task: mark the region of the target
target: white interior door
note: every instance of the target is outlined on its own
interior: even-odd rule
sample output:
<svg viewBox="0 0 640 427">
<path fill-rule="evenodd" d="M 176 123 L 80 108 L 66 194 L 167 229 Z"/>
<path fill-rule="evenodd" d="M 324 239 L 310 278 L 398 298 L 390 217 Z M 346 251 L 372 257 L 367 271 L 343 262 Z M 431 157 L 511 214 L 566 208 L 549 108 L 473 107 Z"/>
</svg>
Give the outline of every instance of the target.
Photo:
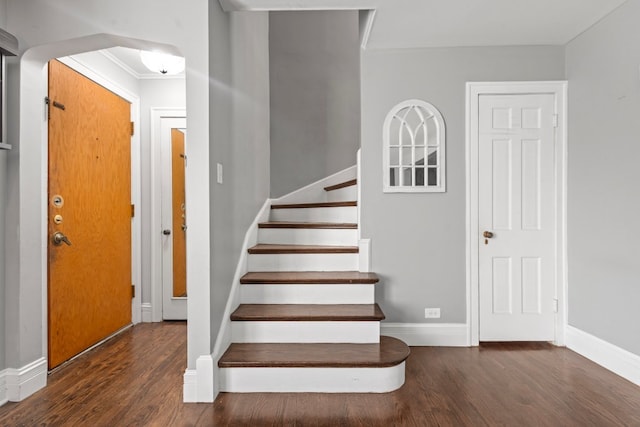
<svg viewBox="0 0 640 427">
<path fill-rule="evenodd" d="M 553 341 L 555 337 L 556 288 L 555 281 L 556 258 L 554 246 L 556 233 L 555 212 L 555 178 L 554 173 L 555 117 L 554 94 L 519 94 L 515 95 L 480 95 L 479 100 L 478 198 L 479 244 L 479 309 L 480 313 L 479 341 Z"/>
<path fill-rule="evenodd" d="M 174 167 L 173 157 L 182 155 L 186 164 L 186 158 L 183 153 L 174 153 L 172 141 L 172 130 L 177 129 L 184 133 L 186 142 L 186 118 L 163 117 L 160 124 L 161 132 L 160 136 L 161 152 L 161 171 L 162 189 L 161 194 L 162 228 L 162 316 L 163 320 L 187 320 L 187 297 L 181 292 L 176 294 L 174 285 L 175 271 L 180 269 L 175 269 L 174 260 L 181 258 L 175 256 L 175 250 L 184 250 L 184 245 L 176 245 L 176 238 L 180 237 L 178 233 L 186 233 L 186 229 L 181 229 L 182 224 L 175 224 L 174 183 L 173 173 Z M 184 211 L 187 206 L 183 206 Z"/>
</svg>

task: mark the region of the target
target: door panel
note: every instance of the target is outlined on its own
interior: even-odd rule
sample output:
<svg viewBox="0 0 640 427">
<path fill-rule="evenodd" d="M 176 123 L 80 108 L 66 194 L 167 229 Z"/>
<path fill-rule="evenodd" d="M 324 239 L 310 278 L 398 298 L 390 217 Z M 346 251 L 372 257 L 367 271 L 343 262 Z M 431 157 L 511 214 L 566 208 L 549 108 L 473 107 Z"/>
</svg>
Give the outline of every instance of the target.
<svg viewBox="0 0 640 427">
<path fill-rule="evenodd" d="M 162 117 L 160 122 L 159 141 L 161 156 L 161 179 L 162 183 L 161 204 L 162 230 L 157 230 L 163 234 L 162 243 L 162 320 L 187 320 L 186 255 L 186 228 L 186 222 L 185 170 L 186 164 L 185 149 L 188 142 L 185 117 Z"/>
<path fill-rule="evenodd" d="M 555 265 L 554 240 L 556 226 L 555 221 L 554 130 L 553 123 L 554 95 L 480 95 L 479 116 L 479 229 L 481 234 L 479 252 L 480 341 L 552 341 L 555 337 L 554 277 Z M 488 237 L 483 236 L 484 231 L 491 233 Z"/>
<path fill-rule="evenodd" d="M 53 368 L 131 323 L 131 240 L 130 141 L 131 137 L 130 106 L 128 102 L 59 62 L 51 61 L 49 65 L 49 105 L 48 258 L 48 318 L 49 368 Z M 52 237 L 57 232 L 65 234 L 70 244 L 54 244 Z"/>
<path fill-rule="evenodd" d="M 186 278 L 186 208 L 185 185 L 185 135 L 181 130 L 173 128 L 171 130 L 172 156 L 172 211 L 173 221 L 172 226 L 173 230 L 172 234 L 173 242 L 173 297 L 187 297 Z"/>
</svg>

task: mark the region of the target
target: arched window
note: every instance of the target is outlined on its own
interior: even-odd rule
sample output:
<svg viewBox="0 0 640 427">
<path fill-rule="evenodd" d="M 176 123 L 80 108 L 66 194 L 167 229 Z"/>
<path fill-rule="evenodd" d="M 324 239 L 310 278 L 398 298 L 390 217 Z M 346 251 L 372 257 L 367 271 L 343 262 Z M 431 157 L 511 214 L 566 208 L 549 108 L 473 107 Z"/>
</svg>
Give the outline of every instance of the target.
<svg viewBox="0 0 640 427">
<path fill-rule="evenodd" d="M 383 165 L 384 192 L 442 192 L 446 191 L 445 180 L 445 125 L 441 114 L 433 105 L 421 100 L 412 99 L 400 103 L 393 107 L 386 117 L 383 128 Z"/>
</svg>

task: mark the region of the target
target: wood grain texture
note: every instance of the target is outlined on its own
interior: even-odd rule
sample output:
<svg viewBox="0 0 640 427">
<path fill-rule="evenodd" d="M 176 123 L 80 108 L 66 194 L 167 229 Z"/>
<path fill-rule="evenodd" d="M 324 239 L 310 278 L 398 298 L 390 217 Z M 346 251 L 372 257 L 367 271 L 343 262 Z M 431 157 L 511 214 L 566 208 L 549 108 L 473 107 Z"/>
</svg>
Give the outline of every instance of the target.
<svg viewBox="0 0 640 427">
<path fill-rule="evenodd" d="M 359 248 L 355 246 L 335 246 L 313 245 L 298 245 L 276 244 L 258 244 L 248 249 L 248 253 L 253 254 L 331 254 L 354 253 L 359 253 Z"/>
<path fill-rule="evenodd" d="M 406 360 L 410 353 L 409 347 L 398 339 L 382 336 L 379 344 L 279 344 L 233 343 L 218 362 L 219 367 L 338 367 L 342 368 L 355 367 L 374 367 L 379 368 L 395 366 Z"/>
<path fill-rule="evenodd" d="M 271 206 L 271 209 L 293 209 L 316 208 L 321 208 L 344 207 L 350 207 L 357 206 L 357 201 L 342 201 L 340 202 L 329 202 L 309 203 L 287 204 L 275 204 Z"/>
<path fill-rule="evenodd" d="M 10 402 L 0 408 L 0 425 L 5 426 L 201 426 L 354 426 L 380 427 L 401 426 L 633 426 L 640 426 L 640 388 L 569 350 L 548 345 L 498 344 L 473 348 L 413 347 L 406 363 L 406 383 L 401 389 L 387 394 L 221 393 L 213 404 L 182 404 L 182 378 L 186 364 L 186 322 L 165 322 L 137 325 L 99 347 L 76 359 L 49 376 L 47 387 L 19 403 Z"/>
<path fill-rule="evenodd" d="M 186 278 L 186 229 L 183 229 L 183 225 L 186 225 L 186 206 L 185 183 L 185 161 L 186 157 L 185 148 L 185 136 L 183 132 L 178 129 L 171 129 L 171 141 L 172 147 L 171 151 L 172 171 L 172 239 L 173 245 L 172 249 L 173 269 L 173 297 L 187 297 Z"/>
<path fill-rule="evenodd" d="M 258 223 L 259 228 L 273 228 L 304 229 L 357 229 L 357 223 L 338 223 L 316 222 L 295 222 L 275 221 Z"/>
<path fill-rule="evenodd" d="M 110 335 L 131 322 L 131 192 L 130 103 L 59 62 L 51 61 L 49 67 L 49 99 L 64 105 L 65 109 L 50 106 L 49 134 L 48 229 L 48 319 L 49 369 L 54 367 Z M 73 245 L 52 245 L 51 236 L 56 232 L 63 232 Z M 59 207 L 52 203 L 53 195 L 61 195 L 65 202 Z M 54 215 L 61 215 L 62 223 L 54 224 Z"/>
<path fill-rule="evenodd" d="M 366 273 L 354 271 L 339 271 L 335 272 L 329 271 L 311 272 L 307 271 L 303 272 L 288 272 L 250 272 L 245 274 L 240 280 L 240 284 L 373 284 L 379 281 L 378 276 L 374 273 Z"/>
<path fill-rule="evenodd" d="M 340 183 L 330 186 L 324 187 L 325 192 L 326 191 L 331 191 L 340 189 L 356 185 L 357 183 L 357 179 L 352 179 L 354 180 L 351 180 Z"/>
<path fill-rule="evenodd" d="M 383 320 L 385 317 L 378 304 L 341 304 L 337 305 L 293 304 L 241 304 L 231 315 L 231 321 L 376 321 Z"/>
</svg>

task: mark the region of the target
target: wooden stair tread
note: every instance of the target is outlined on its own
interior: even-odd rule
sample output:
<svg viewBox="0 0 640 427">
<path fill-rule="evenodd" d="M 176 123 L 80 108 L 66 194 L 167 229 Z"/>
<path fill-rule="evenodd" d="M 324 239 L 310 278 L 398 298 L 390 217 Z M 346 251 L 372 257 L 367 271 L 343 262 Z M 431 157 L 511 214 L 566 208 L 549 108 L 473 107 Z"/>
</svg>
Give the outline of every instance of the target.
<svg viewBox="0 0 640 427">
<path fill-rule="evenodd" d="M 335 246 L 313 245 L 301 245 L 279 244 L 258 244 L 248 249 L 249 254 L 333 254 L 354 253 L 358 253 L 359 250 L 357 246 Z"/>
<path fill-rule="evenodd" d="M 329 271 L 309 272 L 311 271 L 299 272 L 250 272 L 245 274 L 240 280 L 240 284 L 373 284 L 378 282 L 380 278 L 374 273 L 366 273 L 354 271 L 339 271 L 335 272 Z"/>
<path fill-rule="evenodd" d="M 357 179 L 353 179 L 348 181 L 325 187 L 324 188 L 325 191 L 331 191 L 336 190 L 347 187 L 356 185 L 357 183 Z"/>
<path fill-rule="evenodd" d="M 276 221 L 271 221 L 269 222 L 259 223 L 259 228 L 274 228 L 278 229 L 282 228 L 293 229 L 357 229 L 357 223 L 339 223 L 317 222 L 298 222 Z"/>
<path fill-rule="evenodd" d="M 338 202 L 330 202 L 308 203 L 284 204 L 275 204 L 271 206 L 271 209 L 290 209 L 313 208 L 320 208 L 343 207 L 350 207 L 357 206 L 357 201 L 342 201 Z"/>
<path fill-rule="evenodd" d="M 332 305 L 310 304 L 242 304 L 230 315 L 231 321 L 379 321 L 384 319 L 385 317 L 378 304 L 342 304 Z"/>
<path fill-rule="evenodd" d="M 327 368 L 334 367 L 345 368 L 354 367 L 381 368 L 395 366 L 403 362 L 410 355 L 410 348 L 400 340 L 391 337 L 381 336 L 379 344 L 309 344 L 305 343 L 283 344 L 233 343 L 227 350 L 218 362 L 220 368 L 248 367 L 319 367 Z"/>
</svg>

